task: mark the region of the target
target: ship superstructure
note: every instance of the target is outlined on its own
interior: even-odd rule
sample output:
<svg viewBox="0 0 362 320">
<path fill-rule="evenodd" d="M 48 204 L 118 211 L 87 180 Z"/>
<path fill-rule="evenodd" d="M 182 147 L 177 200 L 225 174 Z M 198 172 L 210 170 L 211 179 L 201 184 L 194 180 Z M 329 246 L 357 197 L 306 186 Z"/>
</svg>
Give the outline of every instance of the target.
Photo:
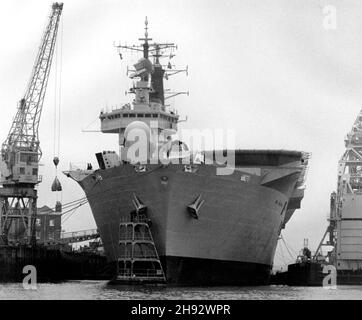
<svg viewBox="0 0 362 320">
<path fill-rule="evenodd" d="M 175 55 L 174 51 L 178 47 L 173 43 L 161 43 L 151 42 L 152 38 L 148 38 L 148 22 L 146 16 L 145 25 L 145 37 L 138 39 L 144 42 L 140 45 L 117 45 L 121 59 L 123 58 L 122 50 L 138 51 L 142 53 L 142 57 L 134 65 L 133 69 L 127 68 L 127 75 L 133 80 L 133 84 L 128 93 L 134 94 L 135 97 L 131 103 L 126 103 L 122 107 L 105 113 L 102 110 L 100 115 L 101 129 L 102 133 L 111 133 L 119 135 L 119 143 L 121 147 L 120 153 L 124 152 L 125 142 L 125 136 L 126 128 L 136 121 L 144 123 L 150 129 L 151 139 L 154 145 L 158 144 L 162 140 L 167 140 L 167 136 L 174 134 L 177 130 L 177 124 L 179 120 L 179 116 L 176 110 L 170 110 L 165 106 L 165 101 L 170 98 L 180 94 L 188 94 L 188 92 L 172 92 L 164 88 L 164 80 L 176 74 L 183 72 L 188 73 L 188 68 L 182 69 L 177 69 L 171 64 L 171 60 Z M 169 58 L 167 65 L 161 65 L 161 58 Z M 152 63 L 150 59 L 154 59 Z"/>
<path fill-rule="evenodd" d="M 309 154 L 297 151 L 277 150 L 232 150 L 233 164 L 228 174 L 220 175 L 218 169 L 226 166 L 216 161 L 217 154 L 228 150 L 211 150 L 202 152 L 199 158 L 194 157 L 194 152 L 183 142 L 174 138 L 179 120 L 178 112 L 166 109 L 163 81 L 172 74 L 187 70 L 176 70 L 169 64 L 164 68 L 160 61 L 165 49 L 170 49 L 169 58 L 173 57 L 174 44 L 150 42 L 146 20 L 145 36 L 141 46 L 118 46 L 119 50 L 128 49 L 142 52 L 142 56 L 131 71 L 130 78 L 135 81 L 130 91 L 136 96 L 132 102 L 110 112 L 100 112 L 101 132 L 119 134 L 120 154 L 113 151 L 104 151 L 96 154 L 99 169 L 92 168 L 71 170 L 64 173 L 75 180 L 84 190 L 92 210 L 109 261 L 115 264 L 123 276 L 134 270 L 134 257 L 148 258 L 141 246 L 134 240 L 135 230 L 128 235 L 121 232 L 129 226 L 135 227 L 141 216 L 148 222 L 148 229 L 152 235 L 152 259 L 157 256 L 152 274 L 163 274 L 167 283 L 182 284 L 202 284 L 206 285 L 221 284 L 235 285 L 240 284 L 263 284 L 268 281 L 280 232 L 300 205 L 304 195 L 304 184 Z M 149 142 L 145 158 L 131 152 L 138 139 L 134 140 L 133 132 L 144 132 Z M 191 161 L 162 161 L 171 158 Z M 143 269 L 139 276 L 146 274 Z M 133 250 L 137 247 L 137 255 Z"/>
</svg>

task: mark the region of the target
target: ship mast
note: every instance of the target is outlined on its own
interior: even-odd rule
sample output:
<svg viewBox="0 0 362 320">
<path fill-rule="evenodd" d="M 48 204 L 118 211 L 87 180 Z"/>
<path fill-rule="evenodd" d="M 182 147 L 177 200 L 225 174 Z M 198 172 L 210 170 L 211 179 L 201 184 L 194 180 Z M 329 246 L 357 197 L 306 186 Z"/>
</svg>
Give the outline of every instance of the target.
<svg viewBox="0 0 362 320">
<path fill-rule="evenodd" d="M 145 37 L 143 38 L 139 38 L 140 41 L 144 41 L 143 46 L 143 57 L 146 59 L 148 59 L 149 50 L 149 46 L 148 41 L 151 40 L 152 40 L 152 38 L 148 38 L 148 22 L 147 17 L 146 15 L 145 22 Z"/>
<path fill-rule="evenodd" d="M 133 78 L 143 75 L 143 81 L 149 81 L 149 77 L 151 77 L 151 90 L 149 90 L 149 97 L 151 102 L 160 102 L 164 110 L 165 100 L 180 94 L 190 94 L 186 91 L 174 92 L 168 92 L 164 90 L 163 78 L 164 79 L 168 80 L 170 76 L 174 75 L 181 72 L 188 74 L 188 67 L 181 69 L 174 69 L 169 60 L 168 65 L 163 65 L 159 62 L 161 58 L 169 58 L 170 61 L 175 55 L 173 50 L 177 50 L 177 45 L 168 42 L 162 43 L 150 42 L 154 39 L 149 38 L 148 27 L 148 20 L 146 16 L 145 20 L 144 37 L 137 39 L 144 42 L 140 45 L 117 45 L 120 58 L 123 60 L 122 49 L 134 51 L 139 51 L 143 53 L 143 59 L 149 60 L 151 55 L 153 58 L 153 71 L 144 75 L 141 70 L 127 69 L 127 76 L 129 72 L 133 72 L 130 77 Z M 136 91 L 132 88 L 129 93 L 136 93 Z M 167 50 L 170 54 L 165 54 Z M 168 96 L 164 97 L 166 93 Z"/>
<path fill-rule="evenodd" d="M 188 68 L 178 69 L 169 61 L 175 56 L 174 51 L 178 48 L 174 43 L 166 42 L 154 42 L 149 36 L 147 16 L 144 24 L 144 36 L 140 38 L 141 44 L 128 45 L 124 44 L 114 45 L 117 48 L 120 59 L 123 59 L 123 51 L 129 51 L 142 53 L 142 57 L 134 64 L 132 68 L 127 67 L 127 76 L 133 80 L 133 86 L 126 93 L 130 93 L 136 95 L 131 103 L 125 103 L 120 107 L 112 108 L 112 110 L 102 110 L 99 117 L 101 122 L 101 132 L 108 133 L 118 134 L 119 138 L 120 154 L 125 142 L 125 131 L 133 123 L 143 122 L 151 131 L 152 138 L 166 138 L 165 134 L 171 134 L 176 133 L 179 120 L 179 116 L 176 110 L 166 109 L 165 101 L 174 96 L 181 94 L 188 94 L 188 92 L 172 92 L 164 88 L 164 79 L 168 80 L 170 76 L 183 72 L 188 73 Z M 169 59 L 168 64 L 161 64 L 163 58 Z M 103 163 L 99 166 L 103 167 Z"/>
</svg>

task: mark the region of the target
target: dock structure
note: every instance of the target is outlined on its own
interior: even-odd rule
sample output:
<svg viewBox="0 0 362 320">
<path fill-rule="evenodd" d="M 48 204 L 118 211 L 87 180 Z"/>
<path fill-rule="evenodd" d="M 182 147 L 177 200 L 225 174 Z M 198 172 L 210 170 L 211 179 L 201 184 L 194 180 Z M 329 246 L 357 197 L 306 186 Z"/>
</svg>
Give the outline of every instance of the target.
<svg viewBox="0 0 362 320">
<path fill-rule="evenodd" d="M 358 115 L 350 131 L 345 138 L 345 145 L 346 149 L 341 158 L 338 165 L 337 191 L 331 193 L 330 204 L 330 209 L 329 224 L 325 233 L 317 249 L 315 259 L 323 245 L 334 246 L 333 250 L 329 252 L 327 257 L 329 263 L 334 265 L 339 273 L 354 272 L 362 269 L 362 167 L 362 109 Z M 324 243 L 325 239 L 329 234 L 329 239 Z"/>
<path fill-rule="evenodd" d="M 126 282 L 165 283 L 166 279 L 162 267 L 149 226 L 149 221 L 144 215 L 134 217 L 128 221 L 121 221 L 119 229 L 119 238 L 120 254 L 118 258 L 116 282 Z"/>
<path fill-rule="evenodd" d="M 88 229 L 90 230 L 85 230 L 70 232 L 65 232 L 61 234 L 61 237 L 60 242 L 63 244 L 68 244 L 90 240 L 100 238 L 99 230 L 95 229 Z"/>
</svg>

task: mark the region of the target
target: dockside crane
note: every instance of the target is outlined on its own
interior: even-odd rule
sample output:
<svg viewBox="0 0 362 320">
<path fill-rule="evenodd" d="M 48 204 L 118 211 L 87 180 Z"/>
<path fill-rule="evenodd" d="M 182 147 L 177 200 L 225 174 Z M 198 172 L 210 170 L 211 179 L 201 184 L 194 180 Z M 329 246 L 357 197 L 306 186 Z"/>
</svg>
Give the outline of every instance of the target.
<svg viewBox="0 0 362 320">
<path fill-rule="evenodd" d="M 28 244 L 35 244 L 35 221 L 37 206 L 37 191 L 35 187 L 41 180 L 39 173 L 39 163 L 42 153 L 40 147 L 38 129 L 45 95 L 55 47 L 59 23 L 64 3 L 52 3 L 49 21 L 45 29 L 41 43 L 26 91 L 20 101 L 8 135 L 1 147 L 0 166 L 0 244 L 8 244 L 8 233 L 13 224 L 17 230 L 23 230 L 22 234 L 18 236 L 17 242 Z"/>
</svg>

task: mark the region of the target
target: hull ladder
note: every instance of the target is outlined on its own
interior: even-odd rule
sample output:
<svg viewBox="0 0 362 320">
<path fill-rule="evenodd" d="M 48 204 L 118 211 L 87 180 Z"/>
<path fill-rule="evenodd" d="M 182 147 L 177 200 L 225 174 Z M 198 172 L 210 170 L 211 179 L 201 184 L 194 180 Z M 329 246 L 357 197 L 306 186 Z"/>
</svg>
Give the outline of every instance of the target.
<svg viewBox="0 0 362 320">
<path fill-rule="evenodd" d="M 161 283 L 166 283 L 166 279 L 149 226 L 150 220 L 144 215 L 137 215 L 132 217 L 129 221 L 121 221 L 119 228 L 119 255 L 117 263 L 117 274 L 113 282 L 120 283 L 149 283 L 156 284 Z"/>
</svg>

